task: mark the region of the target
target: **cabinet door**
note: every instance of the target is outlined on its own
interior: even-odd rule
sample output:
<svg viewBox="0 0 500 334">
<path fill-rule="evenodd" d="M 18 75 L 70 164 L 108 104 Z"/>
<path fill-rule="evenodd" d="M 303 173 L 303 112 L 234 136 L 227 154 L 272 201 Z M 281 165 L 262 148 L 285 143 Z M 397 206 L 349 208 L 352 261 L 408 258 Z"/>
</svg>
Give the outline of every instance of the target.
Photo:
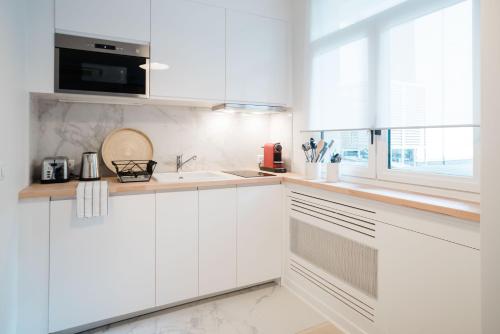
<svg viewBox="0 0 500 334">
<path fill-rule="evenodd" d="M 281 277 L 282 239 L 282 202 L 282 185 L 267 185 L 269 186 L 238 187 L 238 202 L 237 255 L 237 278 L 239 287 L 266 281 Z"/>
<path fill-rule="evenodd" d="M 480 251 L 414 232 L 381 224 L 377 234 L 380 238 L 379 265 L 379 313 L 377 322 L 382 334 L 419 334 L 423 333 L 450 334 L 459 334 L 480 333 Z"/>
<path fill-rule="evenodd" d="M 159 193 L 156 197 L 156 241 L 157 249 L 156 253 L 157 259 L 157 306 L 164 305 L 196 297 L 198 296 L 198 191 L 182 191 L 181 192 Z"/>
<path fill-rule="evenodd" d="M 130 0 L 125 2 L 122 0 L 55 0 L 55 26 L 57 31 L 72 33 L 77 33 L 110 39 L 116 38 L 118 39 L 145 42 L 150 42 L 150 0 Z"/>
<path fill-rule="evenodd" d="M 235 11 L 228 10 L 227 19 L 227 87 L 226 96 L 227 100 L 235 102 L 248 102 L 286 105 L 289 98 L 289 85 L 288 78 L 289 68 L 288 27 L 285 22 Z"/>
<path fill-rule="evenodd" d="M 225 9 L 183 0 L 152 0 L 151 47 L 151 62 L 164 64 L 169 66 L 169 70 L 156 70 L 152 66 L 151 77 L 151 96 L 174 97 L 216 100 L 223 101 L 225 97 Z"/>
<path fill-rule="evenodd" d="M 29 52 L 26 53 L 26 72 L 30 74 L 26 78 L 27 91 L 31 92 L 50 93 L 54 93 L 54 5 L 53 0 L 38 0 L 29 2 L 29 6 L 26 6 L 26 16 L 25 20 L 30 23 L 25 25 L 26 33 L 27 45 L 29 45 Z"/>
<path fill-rule="evenodd" d="M 109 216 L 89 219 L 77 219 L 76 214 L 76 200 L 52 201 L 50 207 L 50 285 L 49 308 L 49 325 L 50 333 L 146 309 L 155 306 L 155 198 L 153 194 L 110 197 Z"/>
<path fill-rule="evenodd" d="M 236 199 L 237 193 L 235 188 L 226 188 L 222 189 L 200 190 L 199 193 L 199 295 L 206 295 L 231 289 L 236 288 L 236 222 L 237 218 L 236 209 L 237 204 Z"/>
</svg>

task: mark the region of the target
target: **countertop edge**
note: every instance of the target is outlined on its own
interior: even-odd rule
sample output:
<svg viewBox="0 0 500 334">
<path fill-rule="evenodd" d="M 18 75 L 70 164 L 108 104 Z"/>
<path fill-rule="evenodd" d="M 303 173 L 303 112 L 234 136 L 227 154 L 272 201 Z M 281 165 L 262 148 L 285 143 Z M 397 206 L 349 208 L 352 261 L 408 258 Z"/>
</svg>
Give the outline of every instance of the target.
<svg viewBox="0 0 500 334">
<path fill-rule="evenodd" d="M 385 203 L 434 213 L 480 223 L 480 207 L 479 203 L 472 202 L 411 192 L 396 190 L 374 186 L 366 186 L 358 184 L 342 182 L 338 184 L 306 180 L 292 174 L 286 174 L 267 178 L 233 179 L 223 180 L 187 182 L 178 184 L 153 182 L 137 184 L 120 184 L 113 178 L 107 179 L 110 183 L 109 191 L 111 195 L 134 193 L 159 192 L 208 187 L 248 185 L 258 185 L 287 183 L 296 184 L 317 189 Z M 19 200 L 25 200 L 39 198 L 49 198 L 53 200 L 74 198 L 76 194 L 76 186 L 79 182 L 69 182 L 71 183 L 46 185 L 34 184 L 29 186 L 20 191 L 18 196 Z"/>
<path fill-rule="evenodd" d="M 374 186 L 367 186 L 351 183 L 339 183 L 342 187 L 335 183 L 330 183 L 311 181 L 295 177 L 284 177 L 284 182 L 290 183 L 351 196 L 375 201 L 393 205 L 406 207 L 444 215 L 475 222 L 480 222 L 480 204 L 478 203 L 455 199 L 405 191 L 396 190 Z M 410 197 L 419 197 L 413 199 Z"/>
</svg>

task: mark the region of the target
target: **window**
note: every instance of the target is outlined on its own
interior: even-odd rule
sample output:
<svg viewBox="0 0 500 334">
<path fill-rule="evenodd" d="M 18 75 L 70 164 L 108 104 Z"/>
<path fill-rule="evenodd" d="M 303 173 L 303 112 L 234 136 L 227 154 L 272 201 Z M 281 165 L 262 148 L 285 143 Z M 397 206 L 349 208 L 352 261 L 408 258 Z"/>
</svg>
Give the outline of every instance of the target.
<svg viewBox="0 0 500 334">
<path fill-rule="evenodd" d="M 311 58 L 309 131 L 326 130 L 325 137 L 334 139 L 337 152 L 343 155 L 343 174 L 392 181 L 472 191 L 477 191 L 479 151 L 478 64 L 478 0 L 310 0 L 310 49 L 308 53 Z M 382 135 L 372 140 L 371 129 L 383 129 Z"/>
<path fill-rule="evenodd" d="M 325 133 L 325 140 L 328 142 L 334 139 L 334 147 L 335 153 L 341 154 L 342 158 L 342 171 L 343 175 L 369 177 L 374 177 L 374 168 L 372 159 L 369 158 L 375 155 L 374 147 L 371 143 L 371 132 L 367 130 L 361 130 L 357 131 L 338 131 Z"/>
<path fill-rule="evenodd" d="M 389 156 L 388 165 L 388 169 L 399 170 L 404 170 L 422 173 L 429 173 L 453 176 L 472 177 L 474 174 L 474 167 L 473 163 L 474 155 L 474 128 L 444 128 L 418 129 L 388 130 L 388 152 Z"/>
</svg>

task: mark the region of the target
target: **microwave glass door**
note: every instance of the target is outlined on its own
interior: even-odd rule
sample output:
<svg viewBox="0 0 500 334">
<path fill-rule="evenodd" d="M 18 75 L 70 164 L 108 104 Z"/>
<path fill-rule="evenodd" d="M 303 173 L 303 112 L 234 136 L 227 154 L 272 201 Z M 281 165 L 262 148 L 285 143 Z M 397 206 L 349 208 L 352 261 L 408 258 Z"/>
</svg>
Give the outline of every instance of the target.
<svg viewBox="0 0 500 334">
<path fill-rule="evenodd" d="M 69 92 L 73 91 L 82 92 L 86 92 L 107 93 L 125 95 L 147 95 L 147 75 L 146 66 L 148 59 L 141 57 L 114 54 L 61 48 L 56 49 L 58 61 L 57 77 L 56 78 L 57 90 L 61 92 Z"/>
</svg>

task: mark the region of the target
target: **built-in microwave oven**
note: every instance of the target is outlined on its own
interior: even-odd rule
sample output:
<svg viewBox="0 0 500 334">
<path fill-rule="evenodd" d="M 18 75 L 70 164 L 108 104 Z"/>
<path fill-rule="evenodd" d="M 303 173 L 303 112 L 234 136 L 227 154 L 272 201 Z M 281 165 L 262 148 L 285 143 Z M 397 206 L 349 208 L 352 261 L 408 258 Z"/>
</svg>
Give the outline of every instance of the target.
<svg viewBox="0 0 500 334">
<path fill-rule="evenodd" d="M 72 93 L 142 97 L 149 97 L 149 67 L 150 49 L 149 45 L 127 43 L 62 34 L 55 34 L 55 92 L 66 93 Z"/>
</svg>

